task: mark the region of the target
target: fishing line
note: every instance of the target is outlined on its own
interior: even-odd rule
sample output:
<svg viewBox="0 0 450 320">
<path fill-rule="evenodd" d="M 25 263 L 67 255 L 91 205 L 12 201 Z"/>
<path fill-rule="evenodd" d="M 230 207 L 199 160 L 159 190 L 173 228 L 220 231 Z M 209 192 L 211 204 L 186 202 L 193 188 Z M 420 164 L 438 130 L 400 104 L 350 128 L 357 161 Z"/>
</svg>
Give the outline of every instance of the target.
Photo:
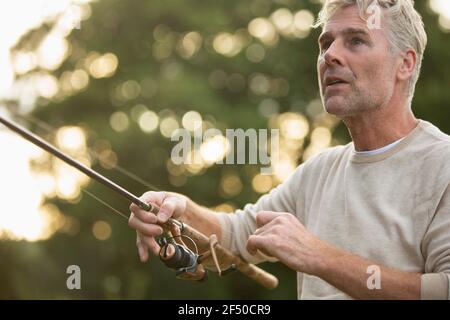
<svg viewBox="0 0 450 320">
<path fill-rule="evenodd" d="M 113 207 L 98 197 L 92 193 L 82 188 L 81 187 L 81 191 L 85 193 L 102 204 L 110 209 L 128 221 L 129 217 Z"/>
<path fill-rule="evenodd" d="M 57 129 L 53 127 L 44 121 L 37 118 L 31 115 L 24 116 L 8 108 L 8 111 L 17 117 L 28 122 L 33 123 L 38 127 L 43 130 L 52 135 L 53 139 L 56 135 L 55 132 Z M 163 191 L 128 170 L 116 164 L 116 165 L 111 168 L 120 172 L 129 178 L 142 185 L 147 187 L 153 191 Z M 97 196 L 92 193 L 80 188 L 84 192 L 93 198 L 109 208 L 124 218 L 129 219 L 126 215 L 114 208 L 106 202 L 102 200 Z M 124 195 L 129 198 L 132 198 L 131 201 L 136 203 L 136 199 L 140 206 L 147 205 L 149 204 L 144 203 L 139 199 L 125 190 L 116 190 Z M 224 230 L 220 224 L 210 221 L 211 224 L 219 228 L 221 232 L 225 232 L 230 235 L 234 235 L 234 231 Z M 97 152 L 93 151 L 88 145 L 87 150 L 90 155 L 94 158 L 99 159 L 100 157 Z M 111 184 L 115 184 L 110 181 L 107 181 Z M 97 176 L 102 176 L 101 175 L 100 175 L 95 172 Z M 103 179 L 108 180 L 107 178 L 101 177 Z M 85 171 L 81 170 L 86 174 L 88 174 Z M 118 186 L 115 186 L 121 189 L 123 189 Z M 75 168 L 79 169 L 78 167 Z"/>
</svg>

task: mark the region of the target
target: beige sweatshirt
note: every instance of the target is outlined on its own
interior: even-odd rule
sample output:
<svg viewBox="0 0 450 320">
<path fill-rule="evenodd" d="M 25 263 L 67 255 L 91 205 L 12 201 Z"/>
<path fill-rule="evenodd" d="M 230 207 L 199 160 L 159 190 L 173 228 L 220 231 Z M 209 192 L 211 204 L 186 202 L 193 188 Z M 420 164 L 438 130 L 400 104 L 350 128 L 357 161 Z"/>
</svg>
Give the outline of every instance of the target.
<svg viewBox="0 0 450 320">
<path fill-rule="evenodd" d="M 414 130 L 390 150 L 376 155 L 364 155 L 356 154 L 353 143 L 328 149 L 299 166 L 287 180 L 262 197 L 254 204 L 250 204 L 232 214 L 219 214 L 222 229 L 224 245 L 250 262 L 257 263 L 268 259 L 263 256 L 252 256 L 246 250 L 246 241 L 256 228 L 255 214 L 260 211 L 288 212 L 294 214 L 313 235 L 339 248 L 389 267 L 408 272 L 422 272 L 421 299 L 450 299 L 450 137 L 428 122 L 421 120 Z M 307 274 L 297 273 L 298 285 L 298 298 L 303 299 L 349 299 L 350 297 L 321 279 Z"/>
</svg>

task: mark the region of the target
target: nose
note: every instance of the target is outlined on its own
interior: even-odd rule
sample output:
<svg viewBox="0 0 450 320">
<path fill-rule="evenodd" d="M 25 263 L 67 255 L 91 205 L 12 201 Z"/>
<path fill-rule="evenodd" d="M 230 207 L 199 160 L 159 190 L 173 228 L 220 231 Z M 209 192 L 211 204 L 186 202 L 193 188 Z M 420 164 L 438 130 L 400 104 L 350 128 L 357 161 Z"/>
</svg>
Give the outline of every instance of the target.
<svg viewBox="0 0 450 320">
<path fill-rule="evenodd" d="M 343 49 L 341 45 L 340 46 L 339 41 L 335 40 L 327 49 L 323 55 L 323 59 L 325 63 L 329 66 L 334 66 L 338 65 L 339 66 L 343 66 Z"/>
</svg>

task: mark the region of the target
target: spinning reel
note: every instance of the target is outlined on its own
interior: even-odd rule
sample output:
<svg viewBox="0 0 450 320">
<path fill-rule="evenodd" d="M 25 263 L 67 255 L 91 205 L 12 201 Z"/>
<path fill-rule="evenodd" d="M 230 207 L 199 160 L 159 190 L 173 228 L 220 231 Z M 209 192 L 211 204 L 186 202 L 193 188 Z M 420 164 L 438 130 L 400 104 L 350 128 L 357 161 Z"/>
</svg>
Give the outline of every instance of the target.
<svg viewBox="0 0 450 320">
<path fill-rule="evenodd" d="M 212 257 L 216 268 L 219 275 L 224 275 L 236 270 L 235 266 L 233 265 L 225 271 L 222 271 L 218 261 L 215 247 L 218 243 L 217 238 L 214 234 L 210 238 L 210 249 L 203 254 L 199 254 L 197 246 L 195 242 L 191 237 L 181 234 L 183 227 L 182 222 L 180 227 L 176 225 L 172 225 L 170 232 L 157 238 L 157 241 L 161 248 L 159 255 L 162 262 L 169 268 L 175 270 L 177 278 L 185 280 L 203 281 L 207 279 L 208 274 L 206 268 L 201 264 L 208 258 Z M 188 247 L 182 239 L 189 240 L 195 250 L 195 252 Z"/>
</svg>

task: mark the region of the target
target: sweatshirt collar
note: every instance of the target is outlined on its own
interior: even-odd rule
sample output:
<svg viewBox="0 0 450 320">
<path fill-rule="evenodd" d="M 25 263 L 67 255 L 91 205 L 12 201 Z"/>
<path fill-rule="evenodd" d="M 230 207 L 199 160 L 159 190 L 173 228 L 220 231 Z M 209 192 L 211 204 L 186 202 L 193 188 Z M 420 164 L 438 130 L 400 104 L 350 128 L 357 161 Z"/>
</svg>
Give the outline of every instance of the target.
<svg viewBox="0 0 450 320">
<path fill-rule="evenodd" d="M 397 142 L 394 146 L 376 154 L 363 154 L 356 152 L 354 146 L 353 142 L 351 142 L 353 149 L 350 161 L 358 163 L 368 163 L 380 161 L 385 159 L 395 154 L 401 150 L 408 145 L 409 145 L 412 140 L 418 135 L 422 128 L 424 124 L 423 120 L 419 119 L 418 123 L 414 129 L 406 136 L 399 141 L 395 141 Z"/>
</svg>

